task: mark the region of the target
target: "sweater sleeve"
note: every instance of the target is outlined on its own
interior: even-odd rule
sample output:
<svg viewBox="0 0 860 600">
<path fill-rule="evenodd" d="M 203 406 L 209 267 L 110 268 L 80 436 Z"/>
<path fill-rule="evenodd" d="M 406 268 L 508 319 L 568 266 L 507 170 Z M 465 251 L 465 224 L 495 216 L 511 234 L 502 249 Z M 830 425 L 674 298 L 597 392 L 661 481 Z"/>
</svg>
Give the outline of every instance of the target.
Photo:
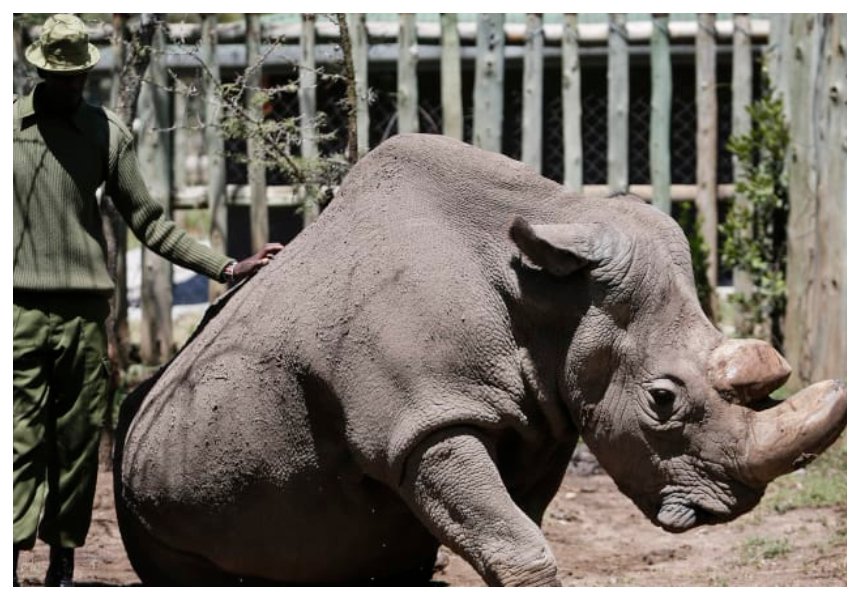
<svg viewBox="0 0 860 600">
<path fill-rule="evenodd" d="M 165 216 L 163 207 L 152 199 L 141 176 L 130 133 L 119 140 L 115 156 L 112 157 L 106 190 L 113 200 L 118 210 L 136 237 L 148 248 L 171 262 L 217 280 L 232 259 L 198 242 Z"/>
</svg>

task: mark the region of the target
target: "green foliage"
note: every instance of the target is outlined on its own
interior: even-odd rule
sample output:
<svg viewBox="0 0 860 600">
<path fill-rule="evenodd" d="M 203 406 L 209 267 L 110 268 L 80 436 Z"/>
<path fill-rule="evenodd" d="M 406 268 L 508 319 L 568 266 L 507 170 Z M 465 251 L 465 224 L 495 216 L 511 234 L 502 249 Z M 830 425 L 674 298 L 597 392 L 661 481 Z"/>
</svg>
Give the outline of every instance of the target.
<svg viewBox="0 0 860 600">
<path fill-rule="evenodd" d="M 708 248 L 701 233 L 701 219 L 696 217 L 695 204 L 691 201 L 684 201 L 679 204 L 679 210 L 677 221 L 687 236 L 690 247 L 692 263 L 698 298 L 701 306 L 708 317 L 713 318 L 710 299 L 713 291 L 711 287 L 707 276 L 708 262 Z"/>
<path fill-rule="evenodd" d="M 741 169 L 741 178 L 736 183 L 737 198 L 720 229 L 725 238 L 721 248 L 721 259 L 725 265 L 745 272 L 751 281 L 751 290 L 732 294 L 730 299 L 744 319 L 739 332 L 743 335 L 755 335 L 758 327 L 769 326 L 769 341 L 780 349 L 783 341 L 782 324 L 786 306 L 786 285 L 785 281 L 787 250 L 786 230 L 789 210 L 785 162 L 789 141 L 788 128 L 783 115 L 783 105 L 765 81 L 762 98 L 748 107 L 752 125 L 749 133 L 730 137 L 727 148 L 736 156 Z"/>
<path fill-rule="evenodd" d="M 247 86 L 247 73 L 232 82 L 221 84 L 219 94 L 222 110 L 221 131 L 226 140 L 243 141 L 256 140 L 259 153 L 254 159 L 258 161 L 268 170 L 277 172 L 290 184 L 337 185 L 349 168 L 342 154 L 320 156 L 310 159 L 302 158 L 299 151 L 302 138 L 302 130 L 299 118 L 267 115 L 269 107 L 278 100 L 278 96 L 298 93 L 298 81 L 292 81 L 282 86 L 252 89 Z M 326 113 L 317 112 L 312 126 L 317 143 L 321 146 L 335 139 L 339 133 L 328 126 Z M 228 153 L 237 163 L 248 163 L 251 159 L 246 151 Z M 320 80 L 339 77 L 319 70 L 317 75 Z M 263 117 L 258 119 L 250 108 L 262 109 Z M 245 104 L 243 98 L 246 94 L 250 95 L 249 104 Z M 252 65 L 248 70 L 260 67 Z"/>
<path fill-rule="evenodd" d="M 756 563 L 775 559 L 787 555 L 792 549 L 792 547 L 787 539 L 783 538 L 775 539 L 754 537 L 745 541 L 741 549 L 741 556 L 744 563 Z"/>
</svg>

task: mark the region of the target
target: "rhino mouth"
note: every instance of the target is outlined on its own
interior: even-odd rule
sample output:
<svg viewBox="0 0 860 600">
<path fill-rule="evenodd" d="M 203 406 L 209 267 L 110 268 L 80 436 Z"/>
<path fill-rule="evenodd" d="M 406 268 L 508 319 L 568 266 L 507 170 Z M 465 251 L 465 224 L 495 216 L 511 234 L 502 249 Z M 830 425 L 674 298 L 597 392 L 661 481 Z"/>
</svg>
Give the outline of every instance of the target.
<svg viewBox="0 0 860 600">
<path fill-rule="evenodd" d="M 657 515 L 657 520 L 661 527 L 670 532 L 675 533 L 685 531 L 694 527 L 698 522 L 698 515 L 695 507 L 677 502 L 667 502 L 662 504 Z"/>
<path fill-rule="evenodd" d="M 661 506 L 656 518 L 658 524 L 665 530 L 671 533 L 680 533 L 701 525 L 710 525 L 724 522 L 732 517 L 721 516 L 700 506 L 675 502 L 668 502 Z"/>
<path fill-rule="evenodd" d="M 703 525 L 714 525 L 728 522 L 749 511 L 757 505 L 764 492 L 764 488 L 750 487 L 735 479 L 731 479 L 720 486 L 724 491 L 724 497 L 719 501 L 711 495 L 709 499 L 694 490 L 687 490 L 686 493 L 676 489 L 663 496 L 656 515 L 652 520 L 659 526 L 670 533 L 679 533 Z M 700 497 L 701 501 L 693 500 Z"/>
</svg>

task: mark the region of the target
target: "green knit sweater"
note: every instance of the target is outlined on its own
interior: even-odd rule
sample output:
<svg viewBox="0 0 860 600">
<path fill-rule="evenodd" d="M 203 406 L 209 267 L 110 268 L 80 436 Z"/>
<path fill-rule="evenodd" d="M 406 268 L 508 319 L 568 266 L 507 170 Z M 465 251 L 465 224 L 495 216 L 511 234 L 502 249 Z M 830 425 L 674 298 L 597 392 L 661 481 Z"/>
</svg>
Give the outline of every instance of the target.
<svg viewBox="0 0 860 600">
<path fill-rule="evenodd" d="M 59 116 L 40 111 L 34 99 L 40 93 L 38 88 L 32 93 L 13 102 L 13 125 L 14 200 L 13 209 L 13 285 L 15 289 L 53 291 L 77 290 L 110 293 L 114 286 L 106 265 L 106 248 L 96 193 L 101 184 L 132 231 L 147 247 L 170 261 L 217 280 L 231 259 L 196 241 L 165 217 L 163 208 L 151 198 L 140 174 L 131 133 L 114 113 L 82 102 L 74 115 Z"/>
</svg>

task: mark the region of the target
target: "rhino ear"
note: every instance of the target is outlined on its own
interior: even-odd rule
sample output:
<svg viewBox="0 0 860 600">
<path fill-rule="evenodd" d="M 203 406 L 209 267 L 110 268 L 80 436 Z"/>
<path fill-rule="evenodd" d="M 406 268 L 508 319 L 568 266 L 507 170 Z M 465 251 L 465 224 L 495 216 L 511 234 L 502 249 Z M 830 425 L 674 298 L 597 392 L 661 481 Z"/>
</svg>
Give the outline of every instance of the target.
<svg viewBox="0 0 860 600">
<path fill-rule="evenodd" d="M 546 271 L 553 275 L 561 277 L 569 275 L 587 266 L 593 261 L 588 258 L 594 243 L 585 227 L 572 224 L 544 224 L 532 226 L 523 217 L 516 217 L 511 224 L 509 230 L 510 237 L 522 253 L 526 262 Z"/>
</svg>

